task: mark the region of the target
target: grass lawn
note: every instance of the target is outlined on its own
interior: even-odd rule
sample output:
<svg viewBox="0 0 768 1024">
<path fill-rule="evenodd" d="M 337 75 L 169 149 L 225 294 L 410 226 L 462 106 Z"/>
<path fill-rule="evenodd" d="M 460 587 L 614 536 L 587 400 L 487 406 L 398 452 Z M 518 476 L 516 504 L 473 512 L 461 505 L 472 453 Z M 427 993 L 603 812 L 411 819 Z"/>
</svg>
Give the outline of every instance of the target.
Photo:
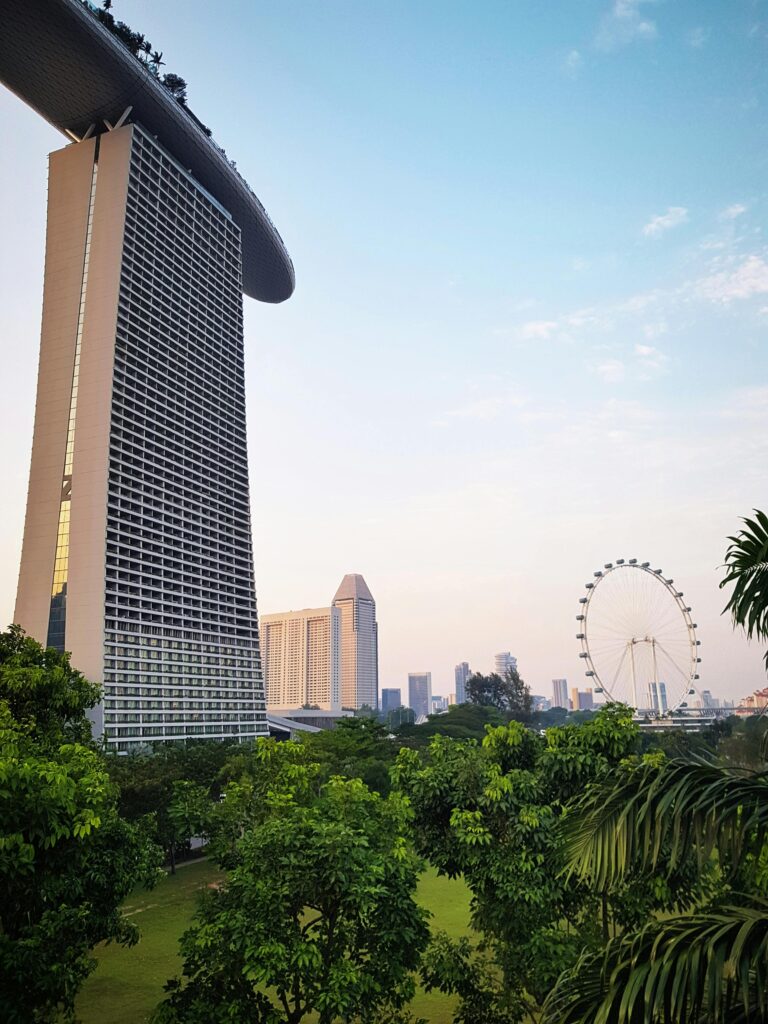
<svg viewBox="0 0 768 1024">
<path fill-rule="evenodd" d="M 96 950 L 98 966 L 85 984 L 77 1001 L 77 1014 L 84 1024 L 143 1024 L 162 997 L 165 981 L 179 972 L 178 939 L 193 918 L 197 893 L 223 876 L 208 860 L 181 867 L 175 876 L 166 877 L 151 891 L 138 890 L 126 901 L 125 910 L 140 928 L 141 938 L 137 945 L 128 949 L 117 945 L 102 946 Z M 420 880 L 417 897 L 420 904 L 432 912 L 432 927 L 456 936 L 463 934 L 468 928 L 469 893 L 463 882 L 439 877 L 429 869 Z M 453 1000 L 441 994 L 419 992 L 411 1005 L 413 1013 L 429 1020 L 431 1024 L 451 1024 Z"/>
</svg>

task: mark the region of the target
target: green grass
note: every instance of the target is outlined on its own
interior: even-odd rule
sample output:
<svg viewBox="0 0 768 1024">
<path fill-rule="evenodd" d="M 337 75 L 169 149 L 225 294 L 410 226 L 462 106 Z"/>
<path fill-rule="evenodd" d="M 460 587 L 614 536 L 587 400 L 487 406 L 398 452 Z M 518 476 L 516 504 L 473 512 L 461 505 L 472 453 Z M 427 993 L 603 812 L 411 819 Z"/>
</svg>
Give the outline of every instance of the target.
<svg viewBox="0 0 768 1024">
<path fill-rule="evenodd" d="M 128 948 L 112 944 L 99 947 L 96 951 L 98 966 L 86 982 L 77 1001 L 77 1016 L 86 1024 L 142 1024 L 163 996 L 163 984 L 180 971 L 181 961 L 178 955 L 178 939 L 192 921 L 198 892 L 222 877 L 221 872 L 207 860 L 181 867 L 175 876 L 167 876 L 152 890 L 137 889 L 124 905 L 125 912 L 140 929 L 141 939 L 135 946 Z"/>
<path fill-rule="evenodd" d="M 136 946 L 129 948 L 113 945 L 103 946 L 96 950 L 98 965 L 85 984 L 77 1001 L 77 1013 L 83 1024 L 145 1024 L 151 1012 L 163 996 L 163 986 L 166 980 L 179 973 L 181 964 L 178 954 L 178 940 L 193 918 L 198 892 L 222 878 L 221 872 L 209 862 L 203 861 L 180 868 L 176 875 L 165 877 L 152 891 L 138 890 L 126 901 L 125 911 L 140 928 L 142 938 Z M 419 903 L 432 912 L 431 926 L 458 937 L 468 929 L 469 893 L 463 882 L 439 877 L 430 868 L 420 879 L 417 896 Z M 453 1000 L 439 993 L 426 993 L 419 991 L 412 1004 L 413 1015 L 424 1017 L 432 1024 L 451 1024 Z"/>
</svg>

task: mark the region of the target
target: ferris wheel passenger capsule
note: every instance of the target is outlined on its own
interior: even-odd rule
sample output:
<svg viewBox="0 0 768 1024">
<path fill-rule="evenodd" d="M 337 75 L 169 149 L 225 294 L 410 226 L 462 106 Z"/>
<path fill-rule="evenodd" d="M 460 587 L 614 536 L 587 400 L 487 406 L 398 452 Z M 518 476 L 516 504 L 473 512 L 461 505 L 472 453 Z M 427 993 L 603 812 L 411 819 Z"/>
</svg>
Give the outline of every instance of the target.
<svg viewBox="0 0 768 1024">
<path fill-rule="evenodd" d="M 642 568 L 646 568 L 646 569 L 650 567 L 650 563 L 648 562 L 643 562 L 641 565 Z"/>
<path fill-rule="evenodd" d="M 616 562 L 617 565 L 621 565 L 625 564 L 625 560 L 623 559 L 617 559 Z"/>
<path fill-rule="evenodd" d="M 632 565 L 636 565 L 637 563 L 637 559 L 633 559 L 635 558 L 629 560 L 629 564 Z"/>
<path fill-rule="evenodd" d="M 585 604 L 587 603 L 587 599 L 586 597 L 582 597 L 579 599 L 579 603 L 581 604 Z"/>
<path fill-rule="evenodd" d="M 588 656 L 589 655 L 585 652 L 581 652 L 580 654 L 579 652 L 579 658 L 586 659 Z"/>
<path fill-rule="evenodd" d="M 612 569 L 613 567 L 613 563 L 606 563 L 604 566 L 605 569 Z"/>
<path fill-rule="evenodd" d="M 593 677 L 595 676 L 595 672 L 593 670 L 589 670 L 585 672 L 585 676 L 589 677 Z"/>
</svg>

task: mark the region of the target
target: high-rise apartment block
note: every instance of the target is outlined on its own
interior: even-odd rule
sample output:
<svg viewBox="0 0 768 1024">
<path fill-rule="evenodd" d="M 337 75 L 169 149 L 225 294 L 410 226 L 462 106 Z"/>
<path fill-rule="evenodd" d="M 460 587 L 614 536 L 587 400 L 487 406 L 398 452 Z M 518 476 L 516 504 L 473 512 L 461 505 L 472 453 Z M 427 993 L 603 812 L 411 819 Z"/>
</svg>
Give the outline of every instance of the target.
<svg viewBox="0 0 768 1024">
<path fill-rule="evenodd" d="M 343 579 L 331 604 L 340 611 L 341 645 L 341 698 L 343 708 L 358 709 L 365 705 L 376 709 L 378 705 L 378 632 L 375 601 L 361 574 L 346 574 Z"/>
<path fill-rule="evenodd" d="M 337 608 L 330 607 L 264 615 L 260 619 L 261 633 L 260 637 L 267 706 L 270 708 L 283 709 L 312 705 L 328 711 L 340 710 L 340 613 Z"/>
<path fill-rule="evenodd" d="M 455 666 L 455 696 L 454 703 L 461 704 L 466 702 L 466 684 L 471 674 L 468 662 L 462 662 Z"/>
<path fill-rule="evenodd" d="M 497 653 L 494 657 L 494 672 L 503 677 L 508 669 L 517 671 L 517 658 L 511 655 L 510 651 Z"/>
<path fill-rule="evenodd" d="M 95 730 L 120 750 L 155 739 L 256 737 L 267 733 L 254 584 L 245 423 L 243 294 L 277 303 L 293 291 L 293 267 L 261 204 L 200 124 L 79 0 L 28 0 L 3 21 L 0 79 L 68 136 L 72 144 L 50 156 L 44 295 L 35 427 L 15 619 L 38 641 L 71 653 L 73 665 L 103 685 L 104 701 L 95 714 Z"/>
<path fill-rule="evenodd" d="M 573 710 L 592 710 L 594 706 L 593 693 L 592 688 L 587 688 L 586 691 L 579 691 L 576 687 L 571 689 L 571 702 Z"/>
<path fill-rule="evenodd" d="M 650 682 L 648 689 L 648 707 L 658 713 L 665 713 L 668 709 L 666 686 L 664 682 Z"/>
<path fill-rule="evenodd" d="M 432 685 L 431 672 L 421 672 L 419 673 L 409 673 L 408 677 L 409 697 L 409 707 L 413 710 L 416 720 L 427 717 L 432 711 Z"/>
<path fill-rule="evenodd" d="M 569 705 L 567 679 L 552 679 L 553 695 L 553 699 L 552 706 L 562 708 L 568 709 Z"/>
<path fill-rule="evenodd" d="M 385 715 L 392 711 L 397 709 L 402 706 L 401 688 L 382 688 L 381 695 L 381 710 Z"/>
</svg>

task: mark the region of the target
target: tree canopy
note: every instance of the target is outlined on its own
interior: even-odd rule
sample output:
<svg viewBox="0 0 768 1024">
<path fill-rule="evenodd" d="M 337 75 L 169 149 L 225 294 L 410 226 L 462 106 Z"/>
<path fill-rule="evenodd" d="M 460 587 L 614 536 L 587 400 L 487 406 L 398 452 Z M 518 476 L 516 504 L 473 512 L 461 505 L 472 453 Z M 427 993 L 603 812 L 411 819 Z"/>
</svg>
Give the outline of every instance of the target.
<svg viewBox="0 0 768 1024">
<path fill-rule="evenodd" d="M 508 667 L 502 676 L 494 672 L 487 676 L 475 672 L 467 681 L 466 686 L 467 698 L 471 703 L 493 707 L 520 721 L 529 721 L 532 709 L 532 700 L 529 687 L 522 680 L 516 668 Z"/>
<path fill-rule="evenodd" d="M 334 778 L 319 784 L 318 767 L 309 763 L 303 746 L 259 741 L 240 773 L 240 779 L 226 786 L 219 820 L 226 833 L 225 842 L 214 846 L 230 873 L 220 888 L 207 894 L 193 926 L 182 938 L 183 979 L 168 983 L 169 997 L 157 1012 L 156 1021 L 208 1024 L 236 1021 L 281 1021 L 296 1024 L 312 1013 L 321 1024 L 339 1020 L 370 1022 L 395 1018 L 414 993 L 414 973 L 428 937 L 426 916 L 413 899 L 420 864 L 410 847 L 407 831 L 408 807 L 398 794 L 384 799 L 356 779 Z"/>
<path fill-rule="evenodd" d="M 0 637 L 0 916 L 0 1003 L 7 1024 L 73 1019 L 74 998 L 81 983 L 96 964 L 89 953 L 99 941 L 135 942 L 138 931 L 120 913 L 120 904 L 140 878 L 151 882 L 157 865 L 156 851 L 141 823 L 130 825 L 117 815 L 117 794 L 97 749 L 92 745 L 86 712 L 97 700 L 100 692 L 71 667 L 67 656 L 42 647 L 15 626 Z"/>
</svg>

